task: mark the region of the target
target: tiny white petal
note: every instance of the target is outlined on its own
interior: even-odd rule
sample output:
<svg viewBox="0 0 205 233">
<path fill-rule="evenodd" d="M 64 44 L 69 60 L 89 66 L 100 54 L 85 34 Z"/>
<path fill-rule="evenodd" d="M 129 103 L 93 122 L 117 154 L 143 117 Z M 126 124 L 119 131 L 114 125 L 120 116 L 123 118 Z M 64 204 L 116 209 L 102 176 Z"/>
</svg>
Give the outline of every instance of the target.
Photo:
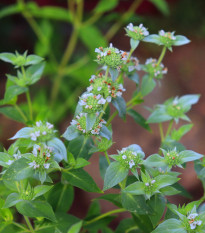
<svg viewBox="0 0 205 233">
<path fill-rule="evenodd" d="M 44 166 L 45 169 L 49 169 L 50 165 L 49 163 L 45 163 Z"/>
<path fill-rule="evenodd" d="M 5 164 L 10 165 L 15 161 L 11 160 L 10 160 Z"/>
</svg>

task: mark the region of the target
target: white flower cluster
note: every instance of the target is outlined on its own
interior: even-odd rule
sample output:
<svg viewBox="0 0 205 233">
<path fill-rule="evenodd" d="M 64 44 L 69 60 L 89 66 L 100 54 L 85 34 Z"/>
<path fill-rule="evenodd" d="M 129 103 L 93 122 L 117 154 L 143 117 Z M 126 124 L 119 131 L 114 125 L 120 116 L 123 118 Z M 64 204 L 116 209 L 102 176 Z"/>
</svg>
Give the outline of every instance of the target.
<svg viewBox="0 0 205 233">
<path fill-rule="evenodd" d="M 176 37 L 174 36 L 174 32 L 165 32 L 164 30 L 160 30 L 159 33 L 160 36 L 171 39 L 172 40 L 176 40 Z"/>
<path fill-rule="evenodd" d="M 54 125 L 48 122 L 47 121 L 44 125 L 41 121 L 37 121 L 39 122 L 36 122 L 36 125 L 34 129 L 34 133 L 33 131 L 30 135 L 32 141 L 36 141 L 38 137 L 47 135 L 49 130 L 53 129 Z"/>
<path fill-rule="evenodd" d="M 152 66 L 154 70 L 153 69 L 154 73 L 154 76 L 157 77 L 159 75 L 163 74 L 167 74 L 167 70 L 168 71 L 166 67 L 164 67 L 164 66 L 161 62 L 158 66 L 157 64 L 157 60 L 152 58 L 150 58 L 146 60 L 145 65 L 150 65 Z"/>
<path fill-rule="evenodd" d="M 196 228 L 197 224 L 198 226 L 202 224 L 202 221 L 200 220 L 195 220 L 195 218 L 199 215 L 196 213 L 192 213 L 194 214 L 190 214 L 187 218 L 187 219 L 191 220 L 189 221 L 190 227 L 192 230 Z"/>
<path fill-rule="evenodd" d="M 81 113 L 75 117 L 77 118 L 75 119 L 73 119 L 70 124 L 72 125 L 76 125 L 77 129 L 84 133 L 86 133 L 86 128 L 85 130 L 86 123 L 86 119 L 87 113 Z M 101 119 L 98 125 L 94 124 L 94 125 L 90 132 L 93 135 L 98 135 L 100 132 L 101 127 L 102 129 L 103 124 L 106 124 L 106 121 L 102 119 Z M 97 117 L 99 114 L 99 112 L 96 112 Z"/>
<path fill-rule="evenodd" d="M 135 57 L 131 57 L 130 60 L 133 64 L 134 65 L 128 66 L 128 71 L 131 72 L 135 70 L 138 71 L 141 69 L 139 64 L 139 60 Z"/>
<path fill-rule="evenodd" d="M 46 169 L 49 169 L 50 165 L 50 163 L 47 163 L 47 160 L 50 159 L 52 151 L 53 151 L 53 148 L 45 145 L 44 146 L 43 150 L 44 150 L 43 154 L 41 156 L 40 151 L 41 149 L 39 145 L 34 145 L 33 148 L 32 154 L 37 158 L 43 156 L 43 159 L 42 158 L 41 162 L 43 161 L 43 164 L 40 164 L 35 160 L 29 163 L 29 167 L 33 167 L 35 169 L 40 168 L 41 165 Z"/>
<path fill-rule="evenodd" d="M 143 26 L 143 24 L 138 25 L 140 26 L 135 26 L 131 23 L 129 23 L 126 28 L 130 31 L 134 32 L 139 33 L 144 36 L 148 36 L 149 34 L 148 30 Z"/>
<path fill-rule="evenodd" d="M 118 153 L 122 154 L 122 159 L 124 160 L 129 159 L 130 155 L 130 154 L 134 156 L 135 157 L 137 157 L 138 152 L 136 151 L 137 152 L 130 151 L 130 150 L 126 148 L 122 148 L 122 150 Z M 130 159 L 128 163 L 129 163 L 129 167 L 130 169 L 134 166 L 136 165 L 133 159 Z M 125 154 L 128 154 L 125 152 L 129 152 L 129 157 Z"/>
<path fill-rule="evenodd" d="M 95 48 L 95 52 L 99 54 L 100 54 L 101 57 L 104 57 L 111 54 L 108 53 L 110 52 L 108 48 L 108 50 L 104 50 L 104 48 L 102 47 L 98 47 L 100 48 Z M 111 48 L 115 50 L 113 51 L 117 54 L 123 52 L 119 50 L 120 49 L 114 48 L 112 43 L 110 43 L 109 47 L 111 50 Z"/>
<path fill-rule="evenodd" d="M 102 95 L 98 94 L 99 95 L 93 95 L 93 93 L 88 93 L 90 94 L 83 94 L 81 98 L 80 96 L 80 100 L 79 103 L 81 106 L 85 106 L 86 109 L 92 109 L 93 107 L 93 105 L 88 103 L 88 99 L 90 96 L 94 98 L 93 99 L 99 100 L 95 102 L 97 102 L 97 104 L 102 105 L 104 105 L 106 103 L 106 99 L 104 99 Z"/>
<path fill-rule="evenodd" d="M 21 156 L 21 153 L 18 149 L 17 153 L 13 154 L 14 159 L 12 160 L 7 160 L 9 161 L 5 163 L 8 165 L 11 165 L 14 161 L 19 159 L 23 156 Z"/>
</svg>

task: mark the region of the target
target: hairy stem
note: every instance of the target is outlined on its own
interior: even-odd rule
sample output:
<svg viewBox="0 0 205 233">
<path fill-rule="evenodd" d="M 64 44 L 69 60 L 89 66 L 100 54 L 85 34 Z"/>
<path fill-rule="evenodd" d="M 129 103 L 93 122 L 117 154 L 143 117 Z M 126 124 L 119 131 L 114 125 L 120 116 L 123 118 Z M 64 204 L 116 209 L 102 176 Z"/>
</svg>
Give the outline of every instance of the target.
<svg viewBox="0 0 205 233">
<path fill-rule="evenodd" d="M 165 138 L 168 136 L 172 128 L 174 121 L 175 120 L 171 120 L 169 123 L 169 124 L 166 134 Z"/>
<path fill-rule="evenodd" d="M 29 110 L 30 119 L 32 122 L 33 118 L 33 115 L 32 104 L 30 96 L 29 89 L 26 93 L 26 96 L 28 104 Z"/>
<path fill-rule="evenodd" d="M 109 157 L 109 156 L 106 150 L 104 153 L 107 161 L 110 166 L 110 162 L 111 164 Z"/>
</svg>

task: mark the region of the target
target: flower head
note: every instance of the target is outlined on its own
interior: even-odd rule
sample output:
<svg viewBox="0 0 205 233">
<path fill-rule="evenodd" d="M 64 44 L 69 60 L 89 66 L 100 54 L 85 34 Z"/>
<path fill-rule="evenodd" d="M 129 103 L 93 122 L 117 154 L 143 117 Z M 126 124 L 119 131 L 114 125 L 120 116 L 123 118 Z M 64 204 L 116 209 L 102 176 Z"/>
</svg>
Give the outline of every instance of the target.
<svg viewBox="0 0 205 233">
<path fill-rule="evenodd" d="M 149 33 L 147 29 L 143 26 L 143 24 L 138 25 L 140 26 L 134 26 L 131 22 L 130 25 L 129 23 L 125 29 L 127 33 L 128 36 L 135 40 L 143 40 L 147 35 L 148 37 Z"/>
</svg>

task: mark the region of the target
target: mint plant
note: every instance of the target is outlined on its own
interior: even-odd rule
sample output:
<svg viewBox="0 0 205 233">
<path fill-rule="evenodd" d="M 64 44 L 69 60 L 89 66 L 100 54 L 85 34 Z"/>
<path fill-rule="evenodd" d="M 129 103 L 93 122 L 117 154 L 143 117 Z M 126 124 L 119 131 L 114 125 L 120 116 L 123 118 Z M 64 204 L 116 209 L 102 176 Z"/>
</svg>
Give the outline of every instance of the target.
<svg viewBox="0 0 205 233">
<path fill-rule="evenodd" d="M 33 106 L 29 91 L 31 85 L 38 81 L 41 77 L 45 63 L 43 58 L 36 55 L 5 53 L 0 53 L 0 59 L 13 65 L 17 71 L 15 75 L 7 75 L 8 79 L 4 98 L 1 103 L 5 105 L 12 104 L 16 110 L 15 118 L 19 118 L 27 125 L 20 130 L 9 140 L 15 140 L 8 149 L 0 153 L 1 176 L 0 221 L 0 232 L 76 233 L 81 232 L 118 232 L 151 232 L 155 233 L 182 232 L 186 233 L 205 232 L 205 220 L 204 195 L 200 200 L 178 207 L 168 202 L 167 196 L 177 195 L 185 195 L 186 190 L 178 183 L 180 172 L 173 171 L 173 166 L 185 170 L 187 162 L 194 161 L 197 175 L 204 185 L 205 181 L 204 171 L 205 161 L 203 155 L 186 148 L 178 141 L 191 129 L 192 124 L 178 125 L 179 121 L 192 121 L 186 114 L 199 99 L 199 94 L 191 94 L 180 97 L 172 97 L 161 104 L 157 105 L 153 108 L 147 120 L 133 108 L 144 103 L 144 97 L 150 94 L 160 80 L 162 80 L 167 71 L 162 62 L 167 50 L 172 51 L 172 47 L 189 43 L 188 39 L 183 36 L 175 36 L 173 32 L 165 32 L 161 30 L 158 35 L 151 35 L 143 25 L 135 26 L 131 23 L 125 28 L 126 34 L 130 39 L 130 51 L 123 51 L 110 44 L 108 48 L 102 46 L 95 49 L 96 55 L 95 61 L 100 65 L 99 70 L 89 78 L 89 85 L 84 93 L 80 97 L 72 120 L 61 137 L 53 124 L 32 113 Z M 159 124 L 161 143 L 158 151 L 153 151 L 153 155 L 145 155 L 141 146 L 136 143 L 120 149 L 114 154 L 109 154 L 109 149 L 113 146 L 112 135 L 112 122 L 118 114 L 124 120 L 127 114 L 134 118 L 135 122 L 150 132 L 150 124 Z M 74 186 L 86 191 L 101 194 L 93 200 L 85 219 L 80 219 L 68 212 L 74 200 Z M 144 42 L 157 44 L 162 47 L 162 52 L 158 59 L 149 57 L 143 65 L 139 61 L 133 54 L 139 44 Z M 99 163 L 100 173 L 104 181 L 104 185 L 101 189 L 83 168 L 90 164 L 89 160 L 96 152 L 101 152 Z M 123 94 L 126 90 L 123 85 L 127 78 L 131 79 L 137 87 L 130 100 L 124 101 Z M 114 231 L 109 226 L 110 222 L 115 218 L 111 215 L 129 211 L 130 217 L 122 220 Z M 101 214 L 99 200 L 105 200 L 114 204 L 117 208 L 106 213 Z M 28 108 L 19 108 L 17 100 L 17 96 L 26 92 Z M 106 194 L 107 189 L 116 188 L 118 192 Z M 110 115 L 110 107 L 111 103 L 116 110 Z M 138 70 L 144 71 L 143 77 L 139 77 Z M 168 126 L 163 124 L 163 122 L 168 122 Z"/>
</svg>

